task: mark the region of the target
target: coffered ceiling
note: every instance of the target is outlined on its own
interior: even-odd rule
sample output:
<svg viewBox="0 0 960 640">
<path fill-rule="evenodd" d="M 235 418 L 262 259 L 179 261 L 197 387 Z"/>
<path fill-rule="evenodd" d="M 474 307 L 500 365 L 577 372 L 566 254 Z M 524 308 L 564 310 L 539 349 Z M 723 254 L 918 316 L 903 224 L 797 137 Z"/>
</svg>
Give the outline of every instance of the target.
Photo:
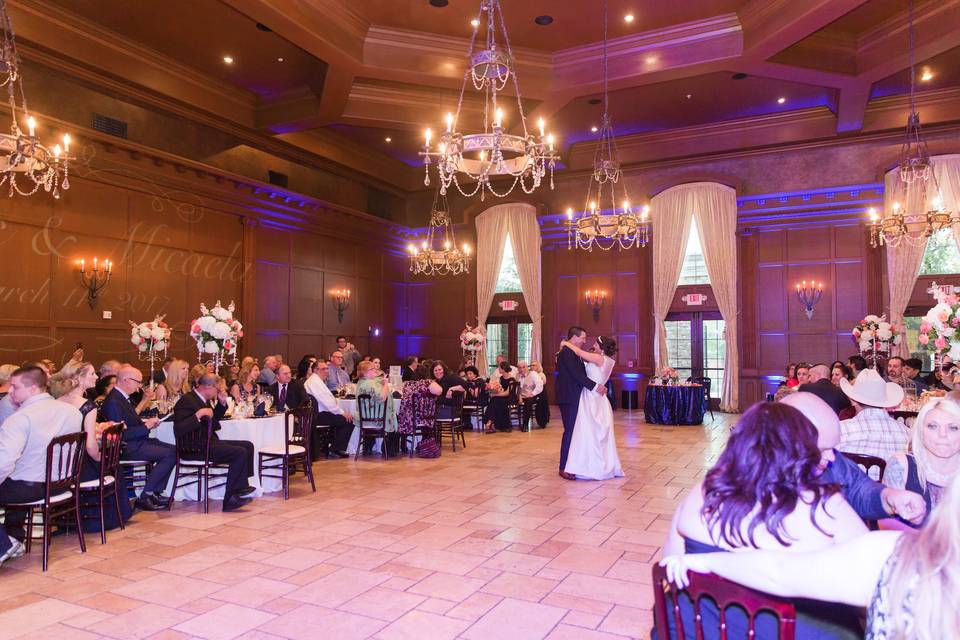
<svg viewBox="0 0 960 640">
<path fill-rule="evenodd" d="M 478 0 L 449 0 L 443 8 L 422 0 L 12 0 L 14 24 L 30 53 L 51 50 L 205 114 L 321 154 L 335 141 L 379 159 L 368 171 L 381 173 L 385 162 L 395 161 L 398 187 L 416 188 L 417 153 L 423 128 L 437 125 L 456 102 Z M 777 123 L 777 142 L 897 128 L 905 121 L 909 83 L 906 24 L 908 0 L 610 0 L 611 111 L 616 131 L 629 147 L 631 137 L 663 132 L 662 154 L 670 155 L 670 132 L 700 127 L 740 127 L 768 117 Z M 566 166 L 588 165 L 593 126 L 599 124 L 602 26 L 599 0 L 502 0 L 528 116 L 546 118 L 561 140 Z M 926 125 L 960 120 L 960 0 L 917 0 L 915 10 L 920 113 Z M 464 108 L 475 115 L 480 104 L 469 94 Z M 553 23 L 541 27 L 534 18 L 550 15 Z"/>
</svg>

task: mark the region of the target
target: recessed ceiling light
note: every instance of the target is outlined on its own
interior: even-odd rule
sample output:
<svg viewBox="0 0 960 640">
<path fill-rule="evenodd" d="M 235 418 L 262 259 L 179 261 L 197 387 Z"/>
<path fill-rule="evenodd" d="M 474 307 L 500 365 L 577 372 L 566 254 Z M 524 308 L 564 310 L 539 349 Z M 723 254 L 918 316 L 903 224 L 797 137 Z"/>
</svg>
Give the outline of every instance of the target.
<svg viewBox="0 0 960 640">
<path fill-rule="evenodd" d="M 748 77 L 747 73 L 739 72 L 734 74 L 730 77 L 734 80 L 742 80 Z"/>
<path fill-rule="evenodd" d="M 539 25 L 542 26 L 550 25 L 554 20 L 553 16 L 547 15 L 541 15 L 534 18 L 534 22 Z"/>
<path fill-rule="evenodd" d="M 233 63 L 234 61 L 233 57 L 229 56 L 224 56 L 223 58 L 223 62 L 229 65 Z"/>
<path fill-rule="evenodd" d="M 631 13 L 629 13 L 624 16 L 624 21 L 629 24 L 633 22 L 634 20 L 634 15 Z"/>
<path fill-rule="evenodd" d="M 441 8 L 445 7 L 449 4 L 449 0 L 429 0 L 430 5 L 434 7 Z"/>
<path fill-rule="evenodd" d="M 388 143 L 392 142 L 392 138 L 390 137 L 385 137 L 384 141 Z"/>
<path fill-rule="evenodd" d="M 780 97 L 777 101 L 778 104 L 783 104 L 786 102 L 786 98 L 784 97 Z"/>
<path fill-rule="evenodd" d="M 278 57 L 277 60 L 277 62 L 284 62 L 284 58 L 282 57 Z"/>
<path fill-rule="evenodd" d="M 475 28 L 479 26 L 480 22 L 479 20 L 475 18 L 470 21 L 471 26 Z"/>
<path fill-rule="evenodd" d="M 598 127 L 594 126 L 592 126 L 590 130 L 591 130 L 591 132 L 595 133 L 598 131 Z"/>
<path fill-rule="evenodd" d="M 934 75 L 929 68 L 924 68 L 921 75 L 920 80 L 924 82 L 928 82 L 933 79 Z"/>
</svg>

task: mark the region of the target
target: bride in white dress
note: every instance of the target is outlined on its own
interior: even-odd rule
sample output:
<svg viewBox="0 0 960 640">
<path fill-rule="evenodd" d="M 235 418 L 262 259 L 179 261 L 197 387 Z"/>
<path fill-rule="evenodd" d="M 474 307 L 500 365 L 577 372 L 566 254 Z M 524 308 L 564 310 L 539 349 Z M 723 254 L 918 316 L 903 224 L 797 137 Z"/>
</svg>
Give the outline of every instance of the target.
<svg viewBox="0 0 960 640">
<path fill-rule="evenodd" d="M 624 475 L 616 447 L 612 408 L 608 398 L 592 390 L 582 389 L 576 421 L 571 440 L 565 471 L 575 475 L 580 479 L 606 480 Z M 569 347 L 584 361 L 587 376 L 598 385 L 606 385 L 614 366 L 612 355 L 616 353 L 616 342 L 611 338 L 600 335 L 592 351 L 585 351 L 565 341 L 560 345 Z"/>
</svg>

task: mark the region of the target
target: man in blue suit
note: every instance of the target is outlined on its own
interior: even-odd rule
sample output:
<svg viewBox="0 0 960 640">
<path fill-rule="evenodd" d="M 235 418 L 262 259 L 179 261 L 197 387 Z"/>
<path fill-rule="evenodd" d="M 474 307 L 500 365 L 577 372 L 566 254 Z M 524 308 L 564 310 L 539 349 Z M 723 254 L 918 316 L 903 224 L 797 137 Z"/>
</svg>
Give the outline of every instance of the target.
<svg viewBox="0 0 960 640">
<path fill-rule="evenodd" d="M 138 415 L 129 398 L 141 388 L 143 381 L 143 376 L 141 371 L 131 366 L 124 366 L 119 370 L 115 387 L 104 401 L 102 409 L 104 416 L 107 420 L 124 423 L 122 459 L 151 461 L 155 465 L 146 480 L 145 486 L 135 505 L 139 509 L 147 511 L 156 511 L 167 508 L 168 499 L 162 495 L 176 462 L 176 447 L 150 437 L 150 431 L 158 426 L 160 418 L 152 417 L 145 420 Z"/>
<path fill-rule="evenodd" d="M 568 347 L 563 347 L 557 355 L 557 369 L 558 373 L 556 391 L 564 430 L 561 443 L 559 475 L 565 479 L 574 480 L 576 476 L 565 471 L 568 453 L 577 417 L 582 389 L 592 390 L 605 395 L 607 389 L 602 385 L 598 385 L 587 377 L 583 361 Z M 573 326 L 568 330 L 567 339 L 576 346 L 582 348 L 586 342 L 586 330 L 577 326 Z"/>
</svg>

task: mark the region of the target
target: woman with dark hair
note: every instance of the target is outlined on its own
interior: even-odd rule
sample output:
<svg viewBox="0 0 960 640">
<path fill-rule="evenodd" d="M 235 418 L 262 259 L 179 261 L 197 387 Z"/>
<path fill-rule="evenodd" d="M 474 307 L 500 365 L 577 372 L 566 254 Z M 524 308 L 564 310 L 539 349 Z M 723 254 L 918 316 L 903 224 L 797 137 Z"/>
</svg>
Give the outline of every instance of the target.
<svg viewBox="0 0 960 640">
<path fill-rule="evenodd" d="M 585 388 L 581 391 L 577 414 L 564 471 L 581 479 L 605 480 L 624 475 L 616 447 L 612 407 L 606 396 Z M 606 385 L 615 364 L 614 357 L 617 351 L 617 344 L 613 338 L 600 335 L 590 351 L 586 351 L 567 341 L 561 342 L 561 348 L 568 347 L 584 361 L 586 376 L 599 386 Z"/>
<path fill-rule="evenodd" d="M 445 419 L 452 417 L 453 401 L 453 394 L 457 392 L 466 393 L 466 384 L 465 380 L 451 372 L 443 362 L 439 360 L 433 362 L 432 369 L 432 377 L 440 386 L 442 391 L 436 412 L 436 418 Z"/>
<path fill-rule="evenodd" d="M 833 365 L 831 369 L 831 382 L 839 387 L 841 379 L 845 379 L 849 382 L 853 382 L 853 375 L 851 370 L 848 366 L 841 362 L 837 361 Z"/>
<path fill-rule="evenodd" d="M 499 378 L 492 377 L 487 387 L 488 397 L 488 402 L 484 417 L 485 425 L 485 433 L 494 433 L 498 431 L 512 431 L 512 423 L 510 415 L 509 406 L 511 396 L 517 383 L 516 379 L 511 375 L 511 366 L 508 362 L 504 361 L 499 364 L 495 375 L 499 374 Z"/>
<path fill-rule="evenodd" d="M 694 486 L 674 513 L 663 555 L 751 549 L 767 549 L 794 552 L 812 551 L 848 541 L 867 532 L 866 526 L 840 494 L 839 487 L 822 483 L 817 429 L 798 410 L 782 403 L 756 403 L 739 420 L 717 462 L 701 483 Z M 835 606 L 827 608 L 808 601 L 798 601 L 796 639 L 861 638 L 857 611 Z M 727 610 L 727 631 L 730 638 L 746 637 L 747 621 L 739 612 Z M 757 639 L 777 638 L 776 623 L 767 613 L 757 618 Z M 701 612 L 705 621 L 704 629 L 717 633 L 719 618 L 715 605 L 703 603 Z M 692 630 L 692 608 L 687 600 L 682 610 L 686 629 Z"/>
<path fill-rule="evenodd" d="M 781 383 L 789 388 L 793 388 L 799 385 L 799 382 L 796 376 L 797 363 L 789 363 L 787 367 L 784 381 L 785 382 Z"/>
<path fill-rule="evenodd" d="M 317 357 L 313 354 L 306 354 L 301 359 L 296 368 L 297 380 L 305 381 L 310 376 L 313 365 L 317 360 Z"/>
</svg>

